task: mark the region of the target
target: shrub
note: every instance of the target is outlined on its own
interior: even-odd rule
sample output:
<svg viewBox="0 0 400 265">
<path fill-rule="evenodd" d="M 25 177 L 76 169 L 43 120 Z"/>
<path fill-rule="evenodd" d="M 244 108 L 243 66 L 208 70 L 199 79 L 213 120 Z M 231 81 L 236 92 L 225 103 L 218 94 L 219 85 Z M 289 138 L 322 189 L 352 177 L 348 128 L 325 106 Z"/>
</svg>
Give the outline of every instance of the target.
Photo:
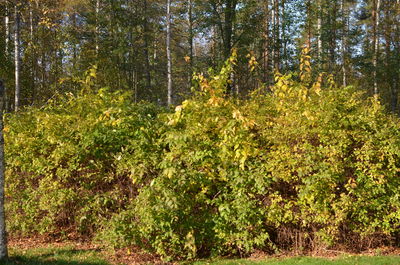
<svg viewBox="0 0 400 265">
<path fill-rule="evenodd" d="M 96 93 L 91 92 L 77 96 L 71 95 L 59 98 L 42 109 L 32 108 L 20 113 L 9 115 L 6 121 L 5 135 L 7 170 L 6 174 L 7 212 L 10 217 L 8 228 L 13 231 L 63 234 L 71 233 L 91 236 L 102 219 L 107 219 L 113 212 L 122 210 L 136 193 L 138 187 L 133 184 L 129 173 L 120 164 L 126 151 L 139 153 L 149 149 L 155 136 L 158 124 L 156 118 L 159 109 L 149 104 L 132 105 L 125 93 L 111 93 L 104 89 Z"/>
<path fill-rule="evenodd" d="M 151 181 L 141 189 L 130 210 L 121 213 L 115 217 L 115 225 L 125 245 L 135 242 L 156 251 L 160 255 L 175 258 L 191 258 L 199 256 L 235 254 L 248 254 L 256 248 L 274 249 L 278 247 L 297 248 L 328 246 L 339 242 L 342 234 L 351 232 L 364 236 L 376 233 L 393 234 L 399 229 L 398 173 L 399 169 L 399 119 L 388 116 L 376 98 L 366 99 L 364 95 L 352 88 L 336 88 L 331 76 L 321 75 L 313 82 L 307 56 L 304 56 L 300 74 L 278 75 L 271 93 L 263 94 L 256 91 L 250 100 L 241 101 L 225 97 L 225 91 L 232 68 L 229 64 L 217 75 L 207 79 L 200 75 L 198 79 L 199 91 L 193 98 L 184 102 L 165 118 L 166 128 L 160 140 L 162 148 L 159 164 L 153 167 L 157 172 Z"/>
<path fill-rule="evenodd" d="M 352 87 L 337 88 L 331 76 L 322 74 L 313 80 L 308 56 L 304 54 L 299 74 L 276 75 L 276 82 L 269 92 L 255 91 L 249 99 L 243 100 L 227 97 L 226 92 L 235 58 L 231 59 L 219 73 L 208 78 L 201 75 L 197 77 L 197 92 L 171 113 L 163 112 L 148 104 L 131 105 L 123 94 L 104 92 L 67 98 L 62 102 L 40 110 L 32 110 L 8 117 L 6 132 L 8 170 L 7 188 L 10 229 L 22 231 L 57 232 L 64 229 L 92 236 L 96 233 L 98 239 L 114 247 L 138 245 L 169 259 L 186 259 L 214 255 L 247 255 L 256 249 L 273 250 L 281 248 L 301 250 L 330 246 L 343 242 L 346 235 L 355 235 L 361 238 L 377 234 L 389 237 L 399 235 L 400 213 L 400 144 L 399 119 L 387 114 L 377 98 L 369 98 Z"/>
</svg>

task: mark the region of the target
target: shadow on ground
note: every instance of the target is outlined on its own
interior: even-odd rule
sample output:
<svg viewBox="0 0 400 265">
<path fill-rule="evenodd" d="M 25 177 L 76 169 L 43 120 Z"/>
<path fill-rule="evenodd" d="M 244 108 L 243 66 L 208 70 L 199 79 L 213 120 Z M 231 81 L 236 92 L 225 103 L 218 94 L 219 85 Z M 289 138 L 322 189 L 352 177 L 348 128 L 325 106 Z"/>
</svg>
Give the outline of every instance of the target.
<svg viewBox="0 0 400 265">
<path fill-rule="evenodd" d="M 46 253 L 32 254 L 25 255 L 20 253 L 12 255 L 8 260 L 4 262 L 0 262 L 1 265 L 109 265 L 109 263 L 96 256 L 97 250 L 87 250 L 65 249 L 56 249 L 58 250 L 48 251 Z"/>
</svg>

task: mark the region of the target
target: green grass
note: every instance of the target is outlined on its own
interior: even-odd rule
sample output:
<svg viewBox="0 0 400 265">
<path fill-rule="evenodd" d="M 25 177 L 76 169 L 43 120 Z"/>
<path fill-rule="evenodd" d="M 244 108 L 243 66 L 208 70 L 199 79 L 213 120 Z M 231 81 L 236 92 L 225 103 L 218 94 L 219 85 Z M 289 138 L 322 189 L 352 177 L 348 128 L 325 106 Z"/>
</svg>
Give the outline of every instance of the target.
<svg viewBox="0 0 400 265">
<path fill-rule="evenodd" d="M 39 248 L 26 250 L 10 249 L 10 260 L 6 262 L 0 262 L 1 265 L 112 265 L 104 259 L 104 255 L 98 251 L 94 250 L 79 250 L 75 249 L 72 247 L 50 248 Z M 320 258 L 303 257 L 279 259 L 273 258 L 257 261 L 243 260 L 229 260 L 201 261 L 193 263 L 183 263 L 183 264 L 206 265 L 400 265 L 400 256 L 378 256 L 374 257 L 362 256 L 343 256 L 331 260 Z"/>
<path fill-rule="evenodd" d="M 227 260 L 199 262 L 194 263 L 194 265 L 400 265 L 400 256 L 378 256 L 374 257 L 362 256 L 348 256 L 332 259 L 317 258 L 305 257 L 291 258 L 281 259 L 269 259 L 262 261 L 236 260 Z"/>
<path fill-rule="evenodd" d="M 9 261 L 4 262 L 0 262 L 0 264 L 9 265 L 109 265 L 110 263 L 106 262 L 101 256 L 99 252 L 95 250 L 77 250 L 72 247 L 64 247 L 60 248 L 41 248 L 25 250 L 10 249 L 10 257 Z"/>
</svg>

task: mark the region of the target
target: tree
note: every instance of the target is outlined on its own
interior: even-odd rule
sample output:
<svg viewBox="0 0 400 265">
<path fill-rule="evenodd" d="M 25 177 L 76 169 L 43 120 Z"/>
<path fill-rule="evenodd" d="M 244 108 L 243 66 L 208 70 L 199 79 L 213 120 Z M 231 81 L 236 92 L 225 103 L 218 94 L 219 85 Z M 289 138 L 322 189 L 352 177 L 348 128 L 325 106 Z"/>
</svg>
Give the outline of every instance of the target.
<svg viewBox="0 0 400 265">
<path fill-rule="evenodd" d="M 10 22 L 10 16 L 9 5 L 8 1 L 6 1 L 5 6 L 5 54 L 8 58 L 9 53 L 9 49 L 10 35 L 10 31 L 9 24 L 10 26 L 9 20 Z"/>
<path fill-rule="evenodd" d="M 348 11 L 345 5 L 345 0 L 341 0 L 341 5 L 340 10 L 341 8 L 342 22 L 342 27 L 341 46 L 342 74 L 342 83 L 344 87 L 347 86 L 347 71 L 346 67 L 347 49 L 347 41 L 346 39 L 347 37 Z"/>
<path fill-rule="evenodd" d="M 377 77 L 378 65 L 379 43 L 379 34 L 380 14 L 380 10 L 381 0 L 373 0 L 373 8 L 372 12 L 373 26 L 373 56 L 372 60 L 373 64 L 373 83 L 374 95 L 378 95 L 378 82 Z"/>
<path fill-rule="evenodd" d="M 171 47 L 171 0 L 167 0 L 167 11 L 166 20 L 167 34 L 166 39 L 167 59 L 167 68 L 168 88 L 167 103 L 168 105 L 172 105 L 172 68 Z"/>
<path fill-rule="evenodd" d="M 148 10 L 148 2 L 147 0 L 143 0 L 143 31 L 144 47 L 143 52 L 144 50 L 144 55 L 145 61 L 144 59 L 146 82 L 146 86 L 147 90 L 151 90 L 151 80 L 152 80 L 151 76 L 150 61 L 149 48 L 150 44 L 149 37 L 150 32 L 149 28 L 148 15 L 149 15 Z"/>
<path fill-rule="evenodd" d="M 5 179 L 4 171 L 5 166 L 4 159 L 4 149 L 3 126 L 3 116 L 4 94 L 5 88 L 4 84 L 2 80 L 0 80 L 0 99 L 1 103 L 0 112 L 0 261 L 6 259 L 8 256 L 7 240 L 6 233 L 5 212 L 4 205 L 4 201 L 5 193 L 4 195 Z"/>
<path fill-rule="evenodd" d="M 211 67 L 219 70 L 234 48 L 237 50 L 238 60 L 232 75 L 228 94 L 243 96 L 263 83 L 271 86 L 275 70 L 285 73 L 297 69 L 301 47 L 308 45 L 315 70 L 333 73 L 338 83 L 345 85 L 357 85 L 381 96 L 384 102 L 396 109 L 399 89 L 399 0 L 261 0 L 169 0 L 169 15 L 165 8 L 168 0 L 58 0 L 9 0 L 0 2 L 2 22 L 0 26 L 4 63 L 0 67 L 2 77 L 10 80 L 7 103 L 15 105 L 16 109 L 24 105 L 41 105 L 58 92 L 74 92 L 80 85 L 75 81 L 93 65 L 97 65 L 96 88 L 107 86 L 112 90 L 131 90 L 136 101 L 145 100 L 156 102 L 160 104 L 177 103 L 189 92 L 193 71 L 206 72 Z M 248 66 L 249 57 L 258 65 L 254 68 Z"/>
<path fill-rule="evenodd" d="M 189 79 L 188 77 L 189 83 L 189 88 L 191 85 L 192 77 L 193 73 L 194 59 L 194 38 L 193 19 L 193 0 L 187 0 L 187 18 L 188 28 L 189 34 L 188 34 L 189 54 L 189 62 L 190 66 L 189 73 Z"/>
<path fill-rule="evenodd" d="M 21 76 L 20 68 L 20 64 L 21 60 L 20 55 L 20 10 L 19 3 L 16 3 L 14 9 L 15 24 L 14 37 L 15 57 L 14 61 L 15 65 L 15 104 L 14 108 L 16 112 L 17 111 L 19 110 L 20 100 L 20 74 Z"/>
</svg>

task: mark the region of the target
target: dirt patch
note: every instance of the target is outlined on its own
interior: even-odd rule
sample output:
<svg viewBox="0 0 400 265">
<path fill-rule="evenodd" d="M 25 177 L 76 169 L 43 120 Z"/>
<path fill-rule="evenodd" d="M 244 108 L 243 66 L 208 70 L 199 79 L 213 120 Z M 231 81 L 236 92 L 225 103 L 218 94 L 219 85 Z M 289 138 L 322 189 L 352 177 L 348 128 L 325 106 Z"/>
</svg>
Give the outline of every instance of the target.
<svg viewBox="0 0 400 265">
<path fill-rule="evenodd" d="M 122 264 L 120 263 L 132 265 L 135 264 L 143 264 L 166 265 L 171 265 L 174 263 L 170 263 L 164 262 L 158 257 L 152 254 L 144 252 L 144 251 L 137 248 L 123 248 L 125 249 L 120 249 L 115 251 L 113 255 L 112 255 L 107 259 L 113 264 Z"/>
</svg>

